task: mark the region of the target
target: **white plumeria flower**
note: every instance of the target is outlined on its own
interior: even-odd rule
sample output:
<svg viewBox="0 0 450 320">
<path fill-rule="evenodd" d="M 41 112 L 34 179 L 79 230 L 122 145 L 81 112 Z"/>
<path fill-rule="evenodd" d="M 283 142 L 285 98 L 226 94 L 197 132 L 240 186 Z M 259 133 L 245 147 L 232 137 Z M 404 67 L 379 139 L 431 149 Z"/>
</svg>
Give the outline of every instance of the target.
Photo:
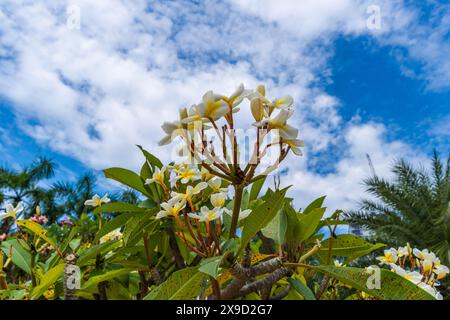
<svg viewBox="0 0 450 320">
<path fill-rule="evenodd" d="M 292 116 L 293 112 L 292 110 L 287 110 L 281 109 L 278 115 L 273 118 L 266 119 L 255 123 L 254 125 L 258 127 L 263 126 L 267 126 L 269 130 L 276 129 L 278 130 L 278 135 L 284 139 L 289 140 L 296 139 L 298 135 L 298 129 L 295 128 L 287 124 L 287 120 Z"/>
<path fill-rule="evenodd" d="M 100 196 L 96 194 L 91 198 L 93 199 L 86 200 L 84 204 L 87 206 L 98 207 L 102 205 L 102 204 L 109 203 L 110 201 L 110 200 L 107 196 L 109 195 L 107 194 L 100 198 Z"/>
<path fill-rule="evenodd" d="M 204 167 L 202 167 L 201 170 L 200 175 L 201 173 L 201 179 L 204 181 L 208 181 L 215 177 L 214 175 L 209 172 L 209 170 L 208 170 Z"/>
<path fill-rule="evenodd" d="M 201 175 L 197 167 L 193 166 L 189 167 L 187 167 L 179 169 L 177 172 L 176 180 L 181 180 L 181 183 L 185 184 L 189 182 L 190 181 L 200 180 L 201 179 Z"/>
<path fill-rule="evenodd" d="M 423 272 L 428 273 L 428 272 L 432 272 L 434 264 L 432 260 L 426 259 L 424 260 L 422 260 L 422 264 Z"/>
<path fill-rule="evenodd" d="M 443 265 L 438 265 L 440 266 L 435 266 L 435 269 L 434 267 L 433 271 L 436 275 L 437 276 L 437 280 L 440 280 L 446 277 L 446 276 L 449 272 L 449 268 L 448 267 Z"/>
<path fill-rule="evenodd" d="M 407 246 L 403 246 L 405 247 L 399 247 L 396 251 L 398 257 L 402 257 L 407 256 L 409 255 L 409 251 Z"/>
<path fill-rule="evenodd" d="M 227 194 L 222 192 L 220 193 L 212 194 L 210 198 L 211 203 L 214 207 L 221 208 L 225 205 Z"/>
<path fill-rule="evenodd" d="M 208 181 L 208 185 L 210 186 L 214 193 L 228 193 L 228 188 L 221 188 L 222 181 L 220 178 L 216 178 Z"/>
<path fill-rule="evenodd" d="M 410 272 L 405 270 L 399 266 L 395 265 L 396 264 L 391 264 L 391 266 L 394 272 L 397 274 L 410 281 L 417 285 L 418 284 L 422 281 L 423 277 L 424 276 L 420 273 L 416 271 Z"/>
<path fill-rule="evenodd" d="M 338 260 L 334 260 L 334 263 L 335 267 L 344 267 L 346 266 L 342 263 L 344 262 L 339 262 Z"/>
<path fill-rule="evenodd" d="M 5 208 L 6 209 L 6 213 L 4 213 L 0 214 L 0 221 L 1 221 L 9 217 L 13 217 L 15 219 L 18 214 L 24 210 L 23 203 L 20 201 L 15 207 L 11 204 L 7 204 Z"/>
<path fill-rule="evenodd" d="M 181 200 L 191 201 L 193 196 L 200 193 L 200 192 L 208 187 L 208 184 L 205 182 L 200 182 L 194 187 L 189 185 L 186 189 L 186 192 L 184 193 L 171 192 L 171 196 L 176 199 Z"/>
<path fill-rule="evenodd" d="M 215 208 L 211 209 L 207 208 L 209 207 L 203 206 L 199 214 L 189 213 L 188 212 L 188 216 L 192 218 L 197 219 L 201 222 L 207 222 L 215 220 L 219 218 L 220 218 L 221 212 L 220 213 L 220 208 Z"/>
<path fill-rule="evenodd" d="M 239 214 L 238 221 L 242 220 L 248 217 L 252 211 L 251 209 L 247 209 L 245 210 L 241 210 Z M 232 210 L 231 210 L 227 208 L 223 208 L 224 212 L 229 215 L 232 216 L 233 214 Z"/>
<path fill-rule="evenodd" d="M 391 265 L 389 264 L 397 262 L 398 257 L 396 251 L 397 250 L 393 248 L 389 248 L 391 249 L 384 250 L 384 256 L 379 257 L 375 258 L 380 261 L 380 264 L 386 264 Z"/>
<path fill-rule="evenodd" d="M 166 168 L 164 165 L 161 169 L 157 167 L 156 167 L 151 179 L 146 179 L 145 182 L 146 185 L 153 183 L 157 183 L 161 185 L 165 185 L 165 178 Z"/>
<path fill-rule="evenodd" d="M 225 115 L 229 110 L 228 104 L 223 100 L 222 101 L 223 96 L 215 95 L 213 91 L 209 91 L 204 94 L 202 99 L 203 101 L 199 104 L 195 106 L 194 110 L 197 115 L 189 117 L 183 121 L 187 123 L 194 121 L 197 116 L 203 119 L 211 119 L 215 121 L 219 119 Z"/>
<path fill-rule="evenodd" d="M 100 243 L 104 243 L 109 241 L 118 240 L 122 239 L 123 235 L 119 228 L 114 230 L 100 238 Z"/>
<path fill-rule="evenodd" d="M 294 101 L 292 97 L 288 95 L 285 96 L 274 100 L 269 106 L 270 107 L 282 109 L 288 109 L 292 106 Z"/>
<path fill-rule="evenodd" d="M 250 102 L 251 112 L 256 122 L 260 122 L 261 121 L 265 118 L 268 117 L 267 113 L 263 104 L 260 97 L 254 97 Z"/>
<path fill-rule="evenodd" d="M 234 108 L 241 103 L 246 93 L 245 89 L 243 84 L 241 83 L 235 91 L 229 97 L 225 97 L 225 98 L 228 102 Z"/>
<path fill-rule="evenodd" d="M 274 140 L 273 144 L 278 144 L 281 140 L 282 144 L 284 144 L 288 145 L 290 147 L 294 154 L 299 155 L 299 156 L 303 155 L 301 149 L 299 148 L 304 147 L 304 141 L 299 139 L 285 139 L 279 136 L 278 136 L 274 138 Z"/>
<path fill-rule="evenodd" d="M 443 298 L 441 294 L 433 287 L 428 284 L 422 282 L 418 284 L 417 283 L 418 287 L 419 287 L 427 292 L 431 295 L 436 299 L 438 300 L 442 300 Z"/>
<path fill-rule="evenodd" d="M 161 203 L 162 210 L 156 215 L 156 219 L 160 219 L 162 218 L 171 216 L 174 217 L 178 216 L 179 212 L 184 209 L 186 205 L 186 201 L 177 199 L 178 198 L 172 198 L 167 202 Z"/>
<path fill-rule="evenodd" d="M 422 250 L 422 251 L 416 248 L 414 248 L 413 251 L 414 255 L 418 258 L 422 260 L 429 260 L 434 261 L 437 259 L 435 254 L 433 252 L 429 252 L 429 250 L 427 249 Z"/>
</svg>

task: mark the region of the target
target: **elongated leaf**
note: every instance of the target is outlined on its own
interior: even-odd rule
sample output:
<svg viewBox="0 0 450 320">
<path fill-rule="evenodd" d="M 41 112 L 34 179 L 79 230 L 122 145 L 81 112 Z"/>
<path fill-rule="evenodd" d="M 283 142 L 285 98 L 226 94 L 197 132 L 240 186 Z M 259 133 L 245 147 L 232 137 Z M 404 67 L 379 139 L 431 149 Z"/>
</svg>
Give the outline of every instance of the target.
<svg viewBox="0 0 450 320">
<path fill-rule="evenodd" d="M 326 208 L 316 208 L 311 210 L 310 210 L 308 214 L 302 214 L 298 216 L 298 222 L 299 220 L 297 239 L 300 242 L 306 240 L 317 232 L 318 227 L 321 220 L 325 212 Z"/>
<path fill-rule="evenodd" d="M 144 186 L 144 183 L 140 176 L 130 170 L 121 168 L 114 167 L 112 168 L 106 169 L 102 172 L 104 172 L 106 178 L 110 178 L 130 187 L 146 196 L 151 198 L 151 194 L 148 192 Z"/>
<path fill-rule="evenodd" d="M 316 199 L 312 202 L 304 209 L 302 213 L 304 214 L 308 214 L 313 210 L 319 208 L 321 208 L 326 197 L 327 196 L 323 196 Z"/>
<path fill-rule="evenodd" d="M 116 213 L 137 212 L 141 212 L 145 211 L 145 209 L 141 207 L 132 204 L 121 202 L 115 202 L 111 203 L 105 204 L 104 205 L 97 207 L 94 211 L 95 215 L 96 214 L 107 212 L 110 213 L 114 212 Z"/>
<path fill-rule="evenodd" d="M 1 248 L 5 255 L 12 258 L 12 262 L 18 267 L 27 273 L 31 275 L 31 254 L 26 250 L 28 246 L 24 240 L 19 240 L 20 244 L 19 245 L 18 240 L 14 239 L 13 240 L 3 241 L 1 244 Z"/>
<path fill-rule="evenodd" d="M 306 286 L 303 282 L 296 278 L 291 277 L 291 278 L 288 279 L 288 281 L 295 290 L 303 296 L 305 300 L 316 300 L 314 293 L 312 292 L 310 288 Z"/>
<path fill-rule="evenodd" d="M 135 270 L 131 268 L 123 268 L 121 269 L 117 269 L 109 271 L 103 274 L 92 277 L 82 285 L 81 289 L 84 290 L 100 282 L 107 281 L 122 275 L 127 274 Z"/>
<path fill-rule="evenodd" d="M 385 245 L 380 243 L 372 244 L 359 237 L 355 235 L 349 234 L 338 235 L 336 238 L 330 238 L 322 241 L 322 246 L 319 251 L 317 255 L 320 261 L 325 262 L 329 254 L 329 248 L 331 242 L 331 257 L 335 256 L 344 257 L 350 257 L 353 259 L 360 257 L 380 248 L 384 247 Z"/>
<path fill-rule="evenodd" d="M 256 199 L 257 199 L 258 196 L 266 180 L 266 177 L 263 178 L 258 180 L 253 183 L 251 188 L 250 193 L 249 200 L 250 202 Z"/>
<path fill-rule="evenodd" d="M 33 221 L 29 220 L 18 220 L 17 219 L 16 224 L 27 229 L 37 236 L 41 238 L 55 248 L 59 248 L 58 247 L 55 240 L 47 236 L 46 233 L 47 231 L 39 224 Z"/>
<path fill-rule="evenodd" d="M 318 266 L 316 266 L 315 269 L 328 275 L 358 290 L 363 291 L 379 299 L 388 300 L 433 300 L 434 298 L 429 294 L 408 280 L 400 276 L 395 273 L 385 269 L 379 269 L 380 273 L 380 284 L 379 288 L 370 289 L 368 283 L 373 284 L 369 277 L 373 277 L 376 275 L 363 269 L 350 267 Z"/>
<path fill-rule="evenodd" d="M 93 259 L 99 254 L 103 254 L 108 252 L 114 248 L 121 245 L 119 240 L 112 240 L 114 241 L 109 241 L 92 247 L 83 252 L 80 256 L 77 262 L 78 267 L 79 266 L 83 266 L 90 262 L 88 261 L 92 259 Z"/>
<path fill-rule="evenodd" d="M 175 272 L 162 284 L 147 295 L 143 300 L 190 300 L 194 299 L 199 295 L 205 275 L 197 270 L 198 269 L 194 267 L 180 270 Z"/>
<path fill-rule="evenodd" d="M 42 296 L 43 293 L 52 285 L 63 275 L 64 269 L 64 264 L 62 263 L 57 265 L 51 269 L 46 273 L 42 277 L 38 286 L 34 288 L 31 294 L 31 300 L 35 300 Z"/>
<path fill-rule="evenodd" d="M 222 256 L 216 256 L 204 260 L 202 261 L 198 270 L 199 271 L 206 274 L 211 276 L 216 279 L 218 277 L 219 273 L 219 266 L 221 262 Z"/>
<path fill-rule="evenodd" d="M 112 231 L 123 226 L 130 219 L 138 215 L 140 213 L 124 213 L 120 215 L 119 215 L 106 223 L 102 228 L 96 235 L 94 240 L 94 244 L 95 243 L 102 237 Z"/>
<path fill-rule="evenodd" d="M 284 242 L 286 229 L 287 225 L 286 219 L 286 215 L 282 209 L 280 210 L 279 210 L 276 216 L 271 220 L 267 226 L 262 229 L 261 230 L 264 236 L 266 237 L 274 240 L 276 244 L 280 244 Z"/>
<path fill-rule="evenodd" d="M 265 202 L 259 206 L 252 210 L 252 212 L 244 221 L 244 225 L 243 230 L 240 250 L 243 250 L 245 247 L 255 235 L 271 221 L 280 209 L 284 202 L 284 199 L 287 188 L 276 192 L 271 195 L 267 197 Z"/>
<path fill-rule="evenodd" d="M 136 146 L 142 151 L 142 152 L 146 158 L 149 163 L 154 167 L 162 168 L 163 166 L 162 162 L 155 156 L 150 153 L 144 149 L 139 145 Z"/>
</svg>

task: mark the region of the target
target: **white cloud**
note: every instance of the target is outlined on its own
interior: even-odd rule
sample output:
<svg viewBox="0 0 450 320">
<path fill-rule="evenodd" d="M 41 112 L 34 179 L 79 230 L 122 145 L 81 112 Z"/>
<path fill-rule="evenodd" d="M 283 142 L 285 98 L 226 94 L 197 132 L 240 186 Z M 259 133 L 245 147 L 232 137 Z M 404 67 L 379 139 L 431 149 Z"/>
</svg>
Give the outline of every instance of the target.
<svg viewBox="0 0 450 320">
<path fill-rule="evenodd" d="M 162 136 L 160 123 L 175 118 L 178 108 L 198 102 L 203 92 L 210 89 L 230 93 L 241 82 L 252 88 L 260 81 L 265 82 L 272 97 L 288 93 L 296 98 L 298 110 L 295 121 L 301 124 L 301 133 L 307 144 L 307 157 L 302 160 L 291 160 L 289 164 L 305 197 L 313 197 L 323 193 L 333 194 L 333 206 L 344 206 L 360 192 L 360 179 L 365 171 L 365 154 L 370 147 L 375 163 L 384 168 L 393 155 L 411 155 L 410 149 L 400 142 L 388 142 L 383 137 L 383 126 L 374 124 L 344 123 L 339 114 L 339 101 L 322 90 L 316 82 L 318 76 L 328 77 L 327 60 L 333 53 L 333 40 L 336 35 L 356 35 L 369 33 L 366 25 L 368 1 L 329 0 L 285 1 L 212 1 L 196 4 L 186 1 L 158 2 L 114 0 L 80 1 L 28 1 L 4 0 L 0 5 L 0 57 L 10 57 L 0 60 L 0 96 L 11 101 L 21 129 L 39 142 L 59 152 L 72 156 L 92 168 L 99 169 L 109 166 L 125 166 L 137 169 L 142 159 L 134 144 L 141 144 L 168 161 L 169 149 L 156 148 L 156 143 Z M 386 34 L 400 30 L 411 22 L 411 15 L 401 7 L 401 1 L 379 1 L 384 11 L 383 30 L 377 35 L 381 41 L 400 43 L 400 40 L 386 40 Z M 349 146 L 342 158 L 337 161 L 334 173 L 321 177 L 306 166 L 306 159 L 317 163 L 321 159 L 313 159 L 315 153 L 333 147 L 342 151 L 342 141 Z M 81 12 L 81 29 L 76 31 L 66 26 L 66 8 L 67 4 L 80 6 Z"/>
</svg>

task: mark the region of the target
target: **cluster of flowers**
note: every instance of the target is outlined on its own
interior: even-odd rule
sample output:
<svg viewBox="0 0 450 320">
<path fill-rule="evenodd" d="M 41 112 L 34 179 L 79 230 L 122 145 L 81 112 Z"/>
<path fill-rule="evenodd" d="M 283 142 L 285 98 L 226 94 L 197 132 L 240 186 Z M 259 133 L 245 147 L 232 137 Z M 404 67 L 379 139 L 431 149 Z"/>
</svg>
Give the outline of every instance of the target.
<svg viewBox="0 0 450 320">
<path fill-rule="evenodd" d="M 166 166 L 160 169 L 156 169 L 151 179 L 147 179 L 145 183 L 148 184 L 155 183 L 161 186 L 166 196 L 167 201 L 160 204 L 162 209 L 155 218 L 159 219 L 169 217 L 177 219 L 182 212 L 186 213 L 188 217 L 198 220 L 200 222 L 208 222 L 216 220 L 220 218 L 223 212 L 231 216 L 232 211 L 224 207 L 228 198 L 229 188 L 228 186 L 221 187 L 225 182 L 221 179 L 216 177 L 203 167 L 201 170 L 196 166 L 181 164 L 180 165 Z M 240 212 L 239 220 L 245 219 L 252 211 L 247 209 Z M 211 205 L 204 205 L 209 203 Z"/>
<path fill-rule="evenodd" d="M 264 85 L 258 85 L 255 90 L 245 89 L 242 83 L 229 97 L 209 91 L 204 94 L 200 103 L 189 108 L 182 108 L 179 113 L 179 120 L 171 122 L 165 122 L 162 127 L 166 135 L 158 144 L 165 145 L 173 141 L 176 137 L 181 136 L 187 144 L 188 153 L 192 155 L 199 160 L 192 149 L 200 148 L 201 154 L 216 163 L 217 158 L 213 150 L 205 153 L 206 146 L 208 141 L 204 135 L 206 130 L 213 128 L 224 145 L 227 135 L 230 139 L 231 145 L 235 144 L 234 137 L 234 128 L 233 114 L 237 113 L 240 109 L 239 105 L 245 100 L 249 100 L 251 113 L 255 121 L 253 125 L 263 132 L 267 133 L 272 130 L 277 137 L 266 148 L 261 154 L 262 156 L 268 147 L 282 145 L 286 146 L 297 155 L 302 155 L 300 148 L 304 146 L 304 142 L 298 139 L 298 129 L 288 124 L 288 120 L 293 114 L 293 97 L 285 96 L 271 101 L 266 98 L 266 91 Z M 203 138 L 198 146 L 194 144 L 196 132 Z M 220 128 L 216 123 L 221 118 L 225 119 L 227 124 Z M 224 148 L 224 153 L 225 160 L 231 161 Z"/>
<path fill-rule="evenodd" d="M 7 204 L 5 208 L 5 213 L 0 214 L 0 221 L 1 221 L 7 218 L 12 218 L 15 220 L 17 219 L 17 215 L 23 211 L 24 209 L 23 203 L 20 201 L 15 207 L 11 204 Z M 37 205 L 35 214 L 30 218 L 28 219 L 30 220 L 37 223 L 41 225 L 48 223 L 48 219 L 45 215 L 41 215 L 41 210 L 39 206 L 38 207 Z M 3 237 L 7 238 L 6 234 L 5 234 L 1 236 L 0 241 Z"/>
<path fill-rule="evenodd" d="M 439 258 L 434 253 L 429 251 L 428 249 L 420 250 L 416 248 L 412 249 L 409 245 L 397 248 L 391 248 L 384 251 L 384 255 L 376 259 L 382 264 L 389 265 L 392 271 L 409 280 L 432 295 L 438 300 L 442 300 L 442 296 L 436 288 L 440 285 L 439 281 L 446 277 L 449 272 L 449 268 L 441 263 Z"/>
</svg>

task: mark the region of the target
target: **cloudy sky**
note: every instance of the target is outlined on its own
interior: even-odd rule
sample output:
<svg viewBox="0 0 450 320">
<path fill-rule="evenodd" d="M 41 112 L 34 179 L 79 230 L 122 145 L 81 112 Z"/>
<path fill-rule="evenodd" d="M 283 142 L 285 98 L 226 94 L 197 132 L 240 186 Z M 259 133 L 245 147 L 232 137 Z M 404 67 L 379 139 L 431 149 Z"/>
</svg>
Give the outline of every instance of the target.
<svg viewBox="0 0 450 320">
<path fill-rule="evenodd" d="M 331 208 L 350 209 L 365 193 L 360 181 L 371 174 L 365 154 L 370 155 L 377 174 L 387 176 L 394 159 L 404 157 L 415 163 L 424 165 L 434 147 L 446 154 L 450 151 L 450 5 L 446 0 L 409 1 L 405 0 L 245 0 L 207 1 L 75 0 L 71 1 L 1 0 L 0 8 L 0 162 L 15 167 L 28 163 L 37 155 L 49 156 L 59 163 L 59 176 L 70 180 L 86 170 L 99 170 L 113 165 L 137 169 L 143 160 L 135 145 L 139 143 L 168 162 L 170 150 L 156 145 L 163 135 L 159 125 L 176 117 L 178 108 L 198 103 L 204 92 L 210 89 L 229 95 L 241 82 L 250 88 L 264 82 L 271 98 L 290 93 L 295 99 L 296 112 L 293 120 L 306 144 L 304 157 L 289 157 L 286 162 L 287 174 L 282 183 L 294 185 L 290 192 L 300 207 L 320 195 L 328 195 L 327 205 Z"/>
</svg>

